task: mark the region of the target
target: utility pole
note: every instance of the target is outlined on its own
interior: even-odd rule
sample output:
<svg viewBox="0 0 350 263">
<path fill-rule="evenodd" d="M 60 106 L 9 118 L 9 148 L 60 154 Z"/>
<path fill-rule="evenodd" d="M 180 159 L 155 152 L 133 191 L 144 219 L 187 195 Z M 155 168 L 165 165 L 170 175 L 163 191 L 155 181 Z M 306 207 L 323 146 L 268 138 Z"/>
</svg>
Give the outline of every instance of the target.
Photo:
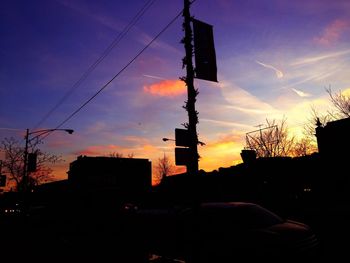
<svg viewBox="0 0 350 263">
<path fill-rule="evenodd" d="M 25 141 L 24 158 L 23 176 L 22 183 L 23 184 L 22 186 L 25 193 L 28 190 L 29 186 L 28 187 L 29 181 L 29 177 L 27 169 L 28 167 L 28 152 L 29 134 L 29 129 L 26 129 Z"/>
<path fill-rule="evenodd" d="M 183 28 L 185 35 L 182 41 L 184 45 L 185 49 L 185 56 L 183 60 L 183 67 L 186 67 L 186 77 L 180 78 L 186 83 L 187 89 L 188 99 L 185 103 L 184 107 L 188 113 L 188 123 L 184 125 L 188 129 L 190 142 L 189 149 L 189 163 L 187 166 L 187 173 L 195 176 L 198 172 L 198 160 L 199 158 L 197 146 L 198 144 L 198 137 L 197 133 L 196 126 L 198 122 L 198 113 L 195 108 L 196 97 L 199 91 L 194 88 L 194 70 L 192 61 L 193 51 L 193 43 L 192 45 L 193 36 L 191 26 L 190 4 L 190 0 L 184 0 L 184 6 L 183 15 L 184 19 Z"/>
<path fill-rule="evenodd" d="M 31 154 L 32 153 L 28 153 L 28 146 L 31 141 L 37 139 L 41 136 L 50 133 L 54 131 L 64 131 L 70 134 L 71 134 L 75 131 L 71 129 L 60 129 L 57 128 L 53 129 L 49 129 L 39 130 L 31 132 L 29 132 L 29 129 L 26 129 L 25 141 L 24 156 L 23 179 L 22 177 L 23 191 L 27 193 L 30 189 L 30 180 L 29 173 L 33 171 L 33 167 L 29 167 L 28 163 L 31 163 L 33 160 L 27 157 L 29 156 L 30 158 Z M 29 138 L 29 136 L 34 134 L 38 134 L 35 137 Z M 36 156 L 34 162 L 36 163 Z"/>
</svg>

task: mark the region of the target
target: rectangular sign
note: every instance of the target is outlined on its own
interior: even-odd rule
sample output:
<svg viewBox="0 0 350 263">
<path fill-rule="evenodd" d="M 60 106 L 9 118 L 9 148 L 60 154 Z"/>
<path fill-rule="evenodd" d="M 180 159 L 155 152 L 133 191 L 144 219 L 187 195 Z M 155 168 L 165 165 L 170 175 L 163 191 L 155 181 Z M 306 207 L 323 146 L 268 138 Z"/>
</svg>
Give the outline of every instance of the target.
<svg viewBox="0 0 350 263">
<path fill-rule="evenodd" d="M 176 128 L 175 131 L 175 142 L 176 146 L 190 147 L 190 140 L 189 133 L 187 129 L 182 129 Z"/>
<path fill-rule="evenodd" d="M 189 148 L 177 147 L 175 149 L 175 164 L 178 165 L 188 165 L 190 161 L 190 155 Z"/>
<path fill-rule="evenodd" d="M 201 21 L 193 19 L 194 43 L 195 62 L 196 66 L 195 70 L 196 78 L 211 81 L 217 82 L 217 70 L 215 49 L 214 45 L 213 30 L 212 26 Z"/>
<path fill-rule="evenodd" d="M 2 187 L 6 186 L 6 175 L 4 175 L 0 174 L 0 187 Z"/>
</svg>

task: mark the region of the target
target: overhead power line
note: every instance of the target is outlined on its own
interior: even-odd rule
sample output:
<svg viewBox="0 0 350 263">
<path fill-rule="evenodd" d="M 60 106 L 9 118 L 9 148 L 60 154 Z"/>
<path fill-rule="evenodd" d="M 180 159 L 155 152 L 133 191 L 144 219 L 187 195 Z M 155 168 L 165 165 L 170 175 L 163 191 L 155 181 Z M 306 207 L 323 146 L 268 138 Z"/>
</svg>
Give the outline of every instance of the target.
<svg viewBox="0 0 350 263">
<path fill-rule="evenodd" d="M 116 78 L 132 64 L 149 46 L 156 40 L 181 16 L 182 12 L 182 9 L 161 31 L 143 48 L 116 74 L 105 84 L 92 96 L 87 100 L 78 108 L 59 124 L 55 129 L 59 128 L 67 122 L 80 111 L 95 98 L 106 88 L 112 83 L 115 78 Z M 51 133 L 48 133 L 44 138 L 48 136 Z"/>
<path fill-rule="evenodd" d="M 139 20 L 143 15 L 153 4 L 157 0 L 148 0 L 145 4 L 137 13 L 123 30 L 104 51 L 102 54 L 83 74 L 69 89 L 64 95 L 44 116 L 35 126 L 34 129 L 38 128 L 43 123 L 47 120 L 58 107 L 60 107 L 83 82 L 98 65 L 107 57 L 114 47 L 118 45 L 119 43 L 125 36 L 130 30 Z"/>
</svg>

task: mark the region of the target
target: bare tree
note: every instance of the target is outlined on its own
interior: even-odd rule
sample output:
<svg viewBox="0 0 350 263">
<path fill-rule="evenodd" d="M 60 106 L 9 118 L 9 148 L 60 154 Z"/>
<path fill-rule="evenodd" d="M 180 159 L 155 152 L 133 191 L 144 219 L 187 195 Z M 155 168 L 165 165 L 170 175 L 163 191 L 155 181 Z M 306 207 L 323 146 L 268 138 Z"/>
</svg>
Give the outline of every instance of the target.
<svg viewBox="0 0 350 263">
<path fill-rule="evenodd" d="M 120 158 L 124 158 L 124 155 L 122 153 L 116 152 L 112 152 L 108 154 L 109 157 Z M 129 153 L 127 156 L 127 158 L 134 158 L 134 153 Z"/>
<path fill-rule="evenodd" d="M 350 117 L 350 97 L 345 95 L 345 94 L 340 91 L 337 93 L 333 93 L 330 87 L 325 91 L 329 94 L 331 102 L 335 108 L 336 110 L 336 114 L 330 113 L 331 115 L 335 115 L 334 117 L 335 119 L 346 118 Z"/>
<path fill-rule="evenodd" d="M 174 171 L 174 166 L 171 162 L 169 158 L 164 153 L 164 156 L 163 157 L 158 159 L 158 162 L 156 167 L 157 171 L 158 175 L 157 173 L 158 181 L 160 182 L 167 176 L 173 173 Z"/>
<path fill-rule="evenodd" d="M 311 141 L 310 138 L 306 137 L 305 137 L 295 142 L 292 149 L 291 155 L 295 157 L 300 156 L 304 156 L 309 155 L 315 152 L 317 152 L 317 145 L 316 145 L 314 140 Z"/>
<path fill-rule="evenodd" d="M 317 152 L 317 141 L 315 133 L 315 130 L 317 126 L 323 126 L 328 122 L 334 120 L 334 119 L 331 114 L 327 113 L 325 114 L 321 114 L 313 107 L 311 107 L 311 116 L 306 122 L 304 125 L 303 132 L 304 137 L 300 143 L 303 144 L 307 143 L 307 150 L 308 154 L 312 153 L 313 152 Z M 302 145 L 296 145 L 297 149 L 299 146 L 299 150 L 295 149 L 295 152 L 300 152 L 300 147 L 302 147 Z"/>
<path fill-rule="evenodd" d="M 246 140 L 247 146 L 250 149 L 255 150 L 257 157 L 269 157 L 284 156 L 288 156 L 292 154 L 295 138 L 289 135 L 286 123 L 286 119 L 283 119 L 278 125 L 275 120 L 269 121 L 271 120 L 266 119 L 266 123 L 267 127 L 263 129 L 247 134 Z"/>
<path fill-rule="evenodd" d="M 23 190 L 23 186 L 24 180 L 23 181 L 24 171 L 24 147 L 20 146 L 19 142 L 12 137 L 10 138 L 6 138 L 3 140 L 1 142 L 0 148 L 4 151 L 5 155 L 5 159 L 3 161 L 3 165 L 4 171 L 10 181 L 14 182 L 14 186 L 18 192 L 19 191 Z M 31 152 L 36 152 L 37 156 L 36 171 L 29 173 L 29 179 L 28 183 L 30 188 L 45 182 L 52 181 L 53 179 L 52 173 L 52 169 L 46 165 L 49 163 L 56 163 L 62 161 L 61 157 L 41 151 L 38 147 L 39 142 L 38 140 L 30 145 L 29 150 Z"/>
<path fill-rule="evenodd" d="M 340 91 L 334 94 L 330 87 L 326 91 L 329 95 L 331 103 L 335 110 L 329 110 L 323 114 L 319 113 L 314 107 L 311 107 L 311 117 L 304 126 L 304 134 L 306 139 L 309 140 L 310 144 L 315 146 L 316 144 L 315 130 L 316 126 L 325 126 L 327 123 L 338 119 L 350 117 L 350 97 L 346 95 Z"/>
<path fill-rule="evenodd" d="M 118 158 L 123 158 L 124 157 L 122 153 L 116 152 L 112 152 L 108 154 L 109 157 Z"/>
</svg>

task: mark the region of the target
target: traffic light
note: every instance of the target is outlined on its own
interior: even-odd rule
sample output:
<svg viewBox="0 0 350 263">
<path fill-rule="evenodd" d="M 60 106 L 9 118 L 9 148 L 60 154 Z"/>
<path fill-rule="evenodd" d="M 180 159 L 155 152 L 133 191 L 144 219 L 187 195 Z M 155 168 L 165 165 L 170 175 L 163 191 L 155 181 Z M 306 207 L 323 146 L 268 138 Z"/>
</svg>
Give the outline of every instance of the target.
<svg viewBox="0 0 350 263">
<path fill-rule="evenodd" d="M 6 175 L 4 175 L 0 174 L 0 187 L 2 187 L 6 186 Z"/>
</svg>

